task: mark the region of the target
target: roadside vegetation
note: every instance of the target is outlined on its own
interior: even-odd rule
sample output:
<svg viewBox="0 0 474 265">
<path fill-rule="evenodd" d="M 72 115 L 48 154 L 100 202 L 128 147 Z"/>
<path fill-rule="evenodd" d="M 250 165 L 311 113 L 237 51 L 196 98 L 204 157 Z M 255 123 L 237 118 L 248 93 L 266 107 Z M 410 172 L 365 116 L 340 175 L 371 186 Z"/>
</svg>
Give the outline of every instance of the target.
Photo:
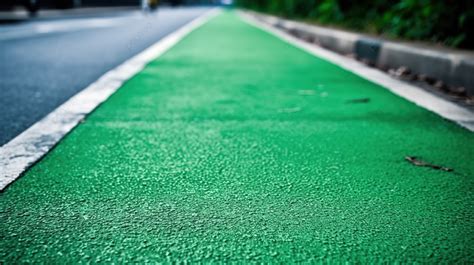
<svg viewBox="0 0 474 265">
<path fill-rule="evenodd" d="M 241 7 L 290 18 L 309 21 L 324 25 L 331 25 L 392 38 L 427 41 L 441 44 L 452 47 L 474 49 L 474 1 L 470 0 L 363 0 L 356 1 L 345 0 L 237 0 L 236 4 Z"/>
</svg>

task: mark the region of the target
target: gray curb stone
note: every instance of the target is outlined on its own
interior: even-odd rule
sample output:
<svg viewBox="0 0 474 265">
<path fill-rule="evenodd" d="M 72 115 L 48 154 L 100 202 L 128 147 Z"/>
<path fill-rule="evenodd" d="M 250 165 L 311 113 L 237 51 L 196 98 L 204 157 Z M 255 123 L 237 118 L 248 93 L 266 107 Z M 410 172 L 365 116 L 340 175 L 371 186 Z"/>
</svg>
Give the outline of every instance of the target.
<svg viewBox="0 0 474 265">
<path fill-rule="evenodd" d="M 474 94 L 474 52 L 462 51 L 450 49 L 436 48 L 428 46 L 391 41 L 370 37 L 360 34 L 317 26 L 253 12 L 247 12 L 257 19 L 265 23 L 289 32 L 298 37 L 317 44 L 323 47 L 334 51 L 341 54 L 352 55 L 364 60 L 381 68 L 393 68 L 406 67 L 416 74 L 421 74 L 438 79 L 451 86 L 464 87 L 472 94 Z"/>
</svg>

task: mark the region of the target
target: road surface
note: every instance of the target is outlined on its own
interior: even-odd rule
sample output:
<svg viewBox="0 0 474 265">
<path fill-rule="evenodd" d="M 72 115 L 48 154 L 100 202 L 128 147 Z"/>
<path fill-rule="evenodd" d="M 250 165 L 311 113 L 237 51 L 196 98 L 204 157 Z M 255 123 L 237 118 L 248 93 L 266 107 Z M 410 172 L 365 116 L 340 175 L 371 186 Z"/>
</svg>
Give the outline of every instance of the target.
<svg viewBox="0 0 474 265">
<path fill-rule="evenodd" d="M 157 262 L 316 263 L 472 263 L 474 259 L 474 163 L 474 138 L 471 132 L 391 93 L 386 89 L 290 45 L 270 34 L 243 22 L 235 13 L 225 12 L 192 33 L 128 82 L 90 115 L 51 152 L 0 195 L 0 263 L 153 263 Z"/>
<path fill-rule="evenodd" d="M 42 19 L 13 24 L 4 24 L 0 26 L 0 146 L 9 141 L 49 113 L 65 101 L 94 81 L 106 72 L 209 9 L 197 6 L 197 8 L 163 8 L 159 12 L 146 15 L 138 10 L 115 10 L 98 13 L 91 9 L 89 15 L 62 16 L 55 14 L 52 19 Z"/>
</svg>

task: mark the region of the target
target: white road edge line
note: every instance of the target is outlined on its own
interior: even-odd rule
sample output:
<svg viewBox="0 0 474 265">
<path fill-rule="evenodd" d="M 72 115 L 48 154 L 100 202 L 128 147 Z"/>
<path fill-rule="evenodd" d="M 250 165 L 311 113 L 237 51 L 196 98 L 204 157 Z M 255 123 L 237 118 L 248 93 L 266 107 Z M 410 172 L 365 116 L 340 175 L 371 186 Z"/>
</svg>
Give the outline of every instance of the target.
<svg viewBox="0 0 474 265">
<path fill-rule="evenodd" d="M 455 122 L 469 130 L 474 132 L 474 113 L 466 109 L 455 104 L 430 93 L 420 88 L 393 78 L 381 71 L 367 66 L 355 60 L 347 58 L 341 55 L 306 42 L 295 37 L 279 29 L 272 27 L 241 11 L 238 13 L 244 21 L 253 26 L 261 29 L 292 45 L 301 49 L 317 57 L 322 58 L 332 63 L 361 77 L 386 88 L 395 94 L 439 115 L 444 118 Z"/>
<path fill-rule="evenodd" d="M 222 11 L 218 8 L 214 8 L 183 26 L 143 51 L 102 76 L 96 81 L 74 96 L 53 111 L 44 118 L 4 145 L 0 149 L 0 191 L 2 191 L 32 165 L 46 154 L 69 132 L 92 111 L 102 103 L 121 87 L 123 83 L 131 78 L 139 72 L 150 62 L 159 57 L 190 33 L 210 20 Z"/>
</svg>

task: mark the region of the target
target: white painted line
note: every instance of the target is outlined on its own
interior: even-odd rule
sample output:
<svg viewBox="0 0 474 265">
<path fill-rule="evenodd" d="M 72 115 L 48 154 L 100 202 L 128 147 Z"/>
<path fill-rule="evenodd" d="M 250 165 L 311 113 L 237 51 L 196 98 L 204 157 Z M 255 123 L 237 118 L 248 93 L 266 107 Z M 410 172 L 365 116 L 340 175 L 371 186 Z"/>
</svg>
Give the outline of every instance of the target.
<svg viewBox="0 0 474 265">
<path fill-rule="evenodd" d="M 279 29 L 270 26 L 256 19 L 250 15 L 240 12 L 240 16 L 248 23 L 254 26 L 270 33 L 284 41 L 297 47 L 313 55 L 324 59 L 349 71 L 386 88 L 393 93 L 437 114 L 444 118 L 455 122 L 469 130 L 474 132 L 474 113 L 466 109 L 455 104 L 430 93 L 420 88 L 393 78 L 387 74 L 379 70 L 367 66 L 355 60 L 351 59 L 309 43 L 295 37 Z"/>
<path fill-rule="evenodd" d="M 39 22 L 29 25 L 23 25 L 19 27 L 11 27 L 11 26 L 6 29 L 0 29 L 0 40 L 9 40 L 21 38 L 30 37 L 34 35 L 39 35 L 63 32 L 71 32 L 78 31 L 95 28 L 106 28 L 110 27 L 119 26 L 130 22 L 121 18 L 100 18 L 92 19 L 74 19 L 58 21 L 48 22 Z"/>
<path fill-rule="evenodd" d="M 144 68 L 150 62 L 163 54 L 196 28 L 200 27 L 219 13 L 221 9 L 213 9 L 182 27 L 137 55 L 128 60 L 116 68 L 108 72 L 96 81 L 60 106 L 47 116 L 7 143 L 0 148 L 0 192 L 21 175 L 27 169 L 47 153 L 53 147 L 84 118 L 89 113 L 97 107 L 122 86 L 123 83 L 131 78 Z"/>
</svg>

